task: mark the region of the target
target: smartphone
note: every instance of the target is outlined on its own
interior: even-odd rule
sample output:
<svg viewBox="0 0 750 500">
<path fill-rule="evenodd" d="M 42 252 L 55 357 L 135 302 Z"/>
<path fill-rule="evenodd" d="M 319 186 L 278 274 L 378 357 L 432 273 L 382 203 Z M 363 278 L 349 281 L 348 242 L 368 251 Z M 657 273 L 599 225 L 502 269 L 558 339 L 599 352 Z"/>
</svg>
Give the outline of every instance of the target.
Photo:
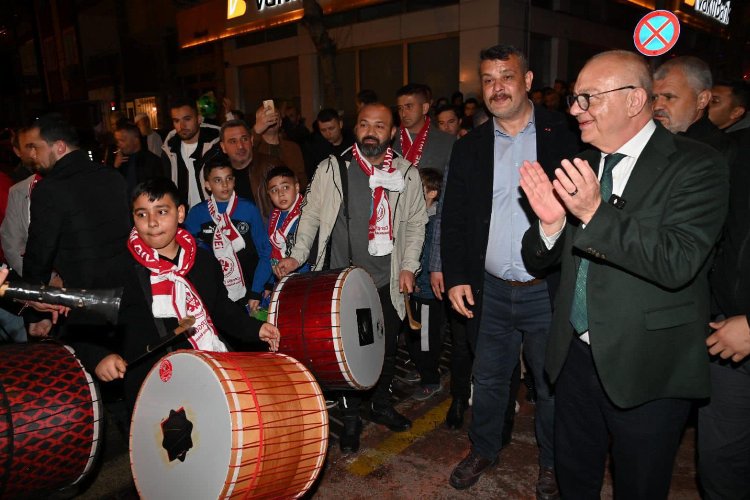
<svg viewBox="0 0 750 500">
<path fill-rule="evenodd" d="M 263 107 L 265 111 L 265 113 L 269 114 L 274 112 L 275 108 L 273 100 L 264 100 L 263 103 Z"/>
</svg>

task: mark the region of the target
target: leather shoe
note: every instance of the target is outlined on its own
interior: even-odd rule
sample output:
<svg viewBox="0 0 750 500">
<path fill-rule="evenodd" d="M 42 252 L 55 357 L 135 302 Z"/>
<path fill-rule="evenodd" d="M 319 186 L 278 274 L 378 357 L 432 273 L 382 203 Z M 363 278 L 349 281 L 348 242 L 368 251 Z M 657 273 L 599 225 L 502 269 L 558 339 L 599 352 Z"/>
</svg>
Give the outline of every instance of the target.
<svg viewBox="0 0 750 500">
<path fill-rule="evenodd" d="M 362 422 L 360 416 L 345 416 L 343 419 L 344 428 L 339 440 L 340 450 L 344 453 L 353 453 L 358 451 L 360 446 L 360 436 L 362 429 Z"/>
<path fill-rule="evenodd" d="M 449 429 L 462 429 L 464 413 L 468 406 L 468 402 L 463 399 L 454 397 L 446 416 L 446 424 Z"/>
<path fill-rule="evenodd" d="M 409 430 L 412 425 L 411 421 L 399 413 L 391 406 L 383 408 L 376 407 L 373 403 L 371 407 L 370 416 L 370 420 L 376 423 L 384 425 L 394 432 L 401 432 Z"/>
<path fill-rule="evenodd" d="M 560 496 L 554 470 L 553 468 L 547 468 L 541 467 L 539 473 L 536 489 L 536 496 L 538 500 L 558 500 Z"/>
<path fill-rule="evenodd" d="M 449 480 L 450 485 L 456 489 L 462 490 L 470 487 L 476 483 L 484 472 L 493 467 L 497 464 L 497 456 L 492 460 L 487 459 L 472 450 L 454 469 Z"/>
</svg>

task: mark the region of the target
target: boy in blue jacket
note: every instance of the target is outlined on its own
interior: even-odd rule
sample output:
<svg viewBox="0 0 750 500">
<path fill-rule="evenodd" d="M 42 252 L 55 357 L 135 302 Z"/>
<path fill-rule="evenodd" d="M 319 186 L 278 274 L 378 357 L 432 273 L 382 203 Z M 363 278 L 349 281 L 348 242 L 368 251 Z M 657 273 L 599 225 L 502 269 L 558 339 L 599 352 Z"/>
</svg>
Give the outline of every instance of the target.
<svg viewBox="0 0 750 500">
<path fill-rule="evenodd" d="M 260 213 L 256 205 L 248 200 L 238 197 L 234 191 L 235 180 L 234 173 L 227 158 L 220 155 L 207 164 L 204 169 L 204 186 L 211 195 L 207 200 L 193 207 L 185 220 L 185 228 L 196 238 L 199 246 L 212 252 L 221 265 L 224 276 L 224 283 L 230 299 L 243 306 L 247 306 L 248 312 L 253 313 L 258 309 L 265 284 L 269 281 L 272 275 L 270 262 L 271 248 Z"/>
</svg>

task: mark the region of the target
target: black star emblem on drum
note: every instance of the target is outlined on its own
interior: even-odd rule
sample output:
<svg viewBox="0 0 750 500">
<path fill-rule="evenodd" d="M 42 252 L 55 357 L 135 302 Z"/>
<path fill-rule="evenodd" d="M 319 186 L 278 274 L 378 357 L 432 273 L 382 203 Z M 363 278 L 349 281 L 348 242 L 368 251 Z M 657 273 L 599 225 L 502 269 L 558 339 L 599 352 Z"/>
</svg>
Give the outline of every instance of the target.
<svg viewBox="0 0 750 500">
<path fill-rule="evenodd" d="M 187 418 L 183 407 L 178 410 L 171 410 L 168 418 L 161 422 L 163 436 L 162 446 L 167 452 L 170 463 L 177 458 L 184 463 L 188 450 L 192 448 L 193 444 L 191 436 L 193 425 Z"/>
</svg>

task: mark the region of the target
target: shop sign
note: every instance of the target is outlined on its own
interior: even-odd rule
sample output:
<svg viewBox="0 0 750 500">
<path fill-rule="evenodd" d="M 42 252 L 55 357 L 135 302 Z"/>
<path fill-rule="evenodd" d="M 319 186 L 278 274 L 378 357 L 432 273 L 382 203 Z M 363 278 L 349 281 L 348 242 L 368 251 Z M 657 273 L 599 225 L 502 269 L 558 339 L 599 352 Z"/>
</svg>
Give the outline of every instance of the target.
<svg viewBox="0 0 750 500">
<path fill-rule="evenodd" d="M 693 6 L 694 10 L 699 13 L 709 17 L 725 25 L 729 25 L 729 19 L 731 8 L 731 1 L 715 0 L 686 0 L 685 4 Z"/>
<path fill-rule="evenodd" d="M 271 11 L 288 4 L 293 3 L 297 4 L 301 2 L 297 0 L 227 0 L 227 19 L 231 19 L 243 16 L 246 12 L 248 2 L 258 13 L 262 13 L 265 11 Z"/>
</svg>

